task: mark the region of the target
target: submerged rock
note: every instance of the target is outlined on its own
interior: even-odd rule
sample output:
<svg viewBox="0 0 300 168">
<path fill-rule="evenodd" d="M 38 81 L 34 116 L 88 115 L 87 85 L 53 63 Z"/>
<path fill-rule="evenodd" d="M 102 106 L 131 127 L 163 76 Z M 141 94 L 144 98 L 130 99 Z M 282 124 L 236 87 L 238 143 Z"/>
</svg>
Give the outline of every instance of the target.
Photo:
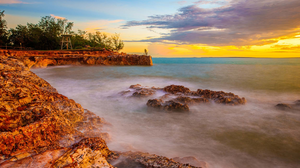
<svg viewBox="0 0 300 168">
<path fill-rule="evenodd" d="M 180 96 L 174 99 L 173 100 L 173 101 L 177 101 L 181 103 L 188 104 L 204 103 L 208 103 L 209 101 L 208 99 L 204 98 L 192 98 L 190 97 Z"/>
<path fill-rule="evenodd" d="M 163 107 L 164 110 L 173 111 L 189 111 L 189 106 L 186 104 L 182 104 L 171 100 L 166 102 L 165 103 Z"/>
<path fill-rule="evenodd" d="M 178 157 L 172 158 L 174 161 L 182 163 L 187 163 L 191 165 L 203 168 L 208 168 L 208 164 L 207 163 L 203 161 L 199 161 L 198 159 L 192 156 L 188 156 L 190 157 L 186 157 L 180 158 Z"/>
<path fill-rule="evenodd" d="M 137 97 L 144 97 L 153 95 L 156 91 L 151 89 L 146 88 L 142 88 L 132 94 L 132 96 Z"/>
<path fill-rule="evenodd" d="M 163 103 L 164 102 L 160 99 L 149 99 L 147 103 L 147 105 L 148 107 L 161 108 Z"/>
<path fill-rule="evenodd" d="M 160 156 L 153 154 L 138 152 L 126 152 L 122 153 L 116 152 L 112 152 L 108 159 L 110 163 L 114 165 L 115 166 L 124 164 L 124 162 L 131 165 L 135 165 L 139 164 L 140 165 L 144 165 L 141 167 L 149 168 L 147 167 L 166 168 L 201 168 L 189 164 L 187 163 L 182 163 L 166 157 Z M 133 163 L 137 163 L 138 164 L 133 164 Z"/>
<path fill-rule="evenodd" d="M 275 106 L 275 107 L 282 110 L 292 109 L 292 106 L 288 104 L 282 103 L 280 103 Z"/>
<path fill-rule="evenodd" d="M 164 102 L 160 99 L 150 99 L 149 101 L 148 99 L 147 106 L 149 107 L 161 109 L 171 111 L 189 111 L 189 106 L 187 104 L 183 104 L 170 100 L 172 101 L 168 101 Z"/>
<path fill-rule="evenodd" d="M 189 105 L 193 105 L 203 103 L 207 103 L 212 102 L 229 105 L 238 105 L 247 103 L 245 98 L 241 98 L 238 96 L 232 93 L 228 93 L 221 91 L 215 91 L 198 89 L 197 91 L 190 91 L 190 89 L 180 85 L 171 85 L 169 86 L 164 87 L 163 91 L 168 92 L 164 95 L 159 97 L 159 99 L 152 99 L 148 100 L 147 105 L 148 107 L 152 107 L 171 111 L 189 111 Z M 162 100 L 169 99 L 165 102 Z M 138 87 L 141 88 L 140 84 Z"/>
<path fill-rule="evenodd" d="M 179 93 L 183 93 L 187 94 L 185 93 L 190 93 L 190 89 L 180 85 L 172 85 L 164 87 L 164 89 L 162 89 L 166 92 L 170 92 L 169 93 L 175 94 L 179 92 Z"/>
<path fill-rule="evenodd" d="M 135 84 L 137 85 L 132 85 L 128 88 L 135 89 L 141 89 L 142 86 L 139 84 Z"/>
</svg>

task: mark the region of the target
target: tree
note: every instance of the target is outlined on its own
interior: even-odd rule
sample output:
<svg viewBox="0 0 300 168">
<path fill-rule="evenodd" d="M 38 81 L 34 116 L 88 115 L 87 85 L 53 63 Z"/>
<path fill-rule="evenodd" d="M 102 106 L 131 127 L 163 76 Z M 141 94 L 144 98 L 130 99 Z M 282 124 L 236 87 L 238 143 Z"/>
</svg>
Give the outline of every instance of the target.
<svg viewBox="0 0 300 168">
<path fill-rule="evenodd" d="M 145 54 L 147 57 L 148 53 L 147 49 L 144 49 Z"/>
<path fill-rule="evenodd" d="M 115 34 L 111 36 L 112 44 L 112 46 L 113 50 L 118 51 L 122 49 L 123 49 L 124 45 L 123 41 L 120 39 L 120 35 L 116 33 Z"/>
<path fill-rule="evenodd" d="M 10 41 L 12 42 L 14 46 L 19 46 L 23 45 L 21 46 L 26 47 L 28 46 L 29 38 L 29 32 L 27 26 L 19 25 L 15 28 L 17 29 L 10 29 L 9 32 L 10 36 L 9 37 Z"/>
<path fill-rule="evenodd" d="M 44 16 L 46 17 L 42 17 L 40 21 L 36 24 L 28 23 L 27 26 L 18 25 L 15 29 L 10 29 L 9 32 L 9 38 L 13 45 L 15 46 L 19 46 L 21 42 L 23 47 L 42 50 L 48 50 L 59 49 L 61 44 L 61 35 L 64 34 L 72 34 L 73 32 L 71 31 L 73 26 L 73 22 L 68 22 L 68 20 L 64 19 L 65 20 L 57 19 L 56 19 L 50 16 Z"/>
<path fill-rule="evenodd" d="M 72 47 L 73 45 L 75 49 L 81 49 L 88 45 L 89 45 L 89 41 L 86 38 L 86 31 L 78 30 L 78 33 L 73 35 L 71 38 L 72 43 Z"/>
<path fill-rule="evenodd" d="M 100 50 L 104 49 L 118 51 L 124 48 L 124 43 L 120 38 L 120 34 L 114 34 L 110 36 L 102 32 L 88 33 L 84 31 L 78 30 L 77 34 L 72 31 L 73 23 L 74 22 L 70 22 L 66 19 L 56 19 L 50 16 L 45 16 L 36 24 L 29 23 L 25 26 L 19 25 L 14 29 L 9 29 L 9 39 L 13 45 L 19 47 L 21 43 L 23 47 L 41 50 L 50 50 L 59 49 L 61 44 L 62 35 L 67 34 L 72 34 L 71 40 L 73 45 L 75 49 L 79 49 L 83 48 L 88 45 L 89 46 L 96 50 Z M 2 11 L 0 19 L 2 24 L 0 25 L 5 25 L 5 21 L 2 22 L 3 12 L 5 11 Z"/>
<path fill-rule="evenodd" d="M 68 22 L 67 18 L 63 20 L 59 19 L 55 19 L 54 17 L 48 16 L 44 16 L 46 17 L 42 17 L 38 24 L 38 25 L 41 29 L 43 33 L 42 32 L 41 41 L 42 41 L 44 45 L 42 48 L 43 49 L 48 49 L 52 50 L 54 49 L 58 49 L 60 45 L 61 37 L 62 34 L 71 34 L 72 32 L 71 30 L 73 26 L 73 22 Z"/>
<path fill-rule="evenodd" d="M 2 10 L 4 11 L 0 11 L 0 45 L 4 45 L 5 44 L 8 42 L 7 39 L 7 34 L 8 36 L 7 31 L 6 20 L 3 19 L 4 15 L 5 17 L 4 12 L 6 11 Z"/>
</svg>

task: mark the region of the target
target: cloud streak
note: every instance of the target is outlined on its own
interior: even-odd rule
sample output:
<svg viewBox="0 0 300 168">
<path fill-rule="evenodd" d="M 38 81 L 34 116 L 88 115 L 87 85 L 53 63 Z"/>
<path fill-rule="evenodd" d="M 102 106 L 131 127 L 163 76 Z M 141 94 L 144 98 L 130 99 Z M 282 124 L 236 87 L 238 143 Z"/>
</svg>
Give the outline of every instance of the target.
<svg viewBox="0 0 300 168">
<path fill-rule="evenodd" d="M 63 20 L 67 18 L 64 17 L 56 16 L 57 15 L 50 14 L 50 16 L 54 17 L 54 18 Z"/>
<path fill-rule="evenodd" d="M 26 4 L 26 3 L 19 0 L 0 0 L 0 4 Z"/>
<path fill-rule="evenodd" d="M 178 13 L 171 15 L 161 15 L 149 16 L 148 20 L 136 21 L 130 21 L 123 25 L 123 28 L 129 28 L 133 26 L 139 26 L 143 25 L 149 28 L 170 29 L 170 33 L 159 38 L 140 40 L 144 42 L 158 42 L 169 41 L 186 42 L 192 44 L 205 44 L 218 46 L 237 45 L 235 46 L 256 45 L 263 45 L 277 42 L 279 37 L 296 35 L 295 34 L 300 31 L 295 28 L 300 28 L 300 14 L 299 10 L 300 6 L 300 0 L 232 0 L 227 2 L 214 0 L 214 1 L 201 0 L 192 5 L 180 8 Z M 207 9 L 201 8 L 201 4 L 206 4 L 209 3 L 223 4 L 222 7 Z"/>
</svg>

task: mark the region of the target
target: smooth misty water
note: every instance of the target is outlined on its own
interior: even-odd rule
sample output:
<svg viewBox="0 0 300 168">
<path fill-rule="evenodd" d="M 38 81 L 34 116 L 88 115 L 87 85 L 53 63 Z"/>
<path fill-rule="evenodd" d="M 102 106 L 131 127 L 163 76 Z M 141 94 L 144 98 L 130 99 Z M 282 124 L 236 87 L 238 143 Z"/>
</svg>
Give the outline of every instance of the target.
<svg viewBox="0 0 300 168">
<path fill-rule="evenodd" d="M 194 156 L 199 160 L 208 162 L 209 166 L 214 168 L 283 167 L 300 167 L 300 111 L 282 111 L 273 107 L 278 103 L 292 103 L 296 100 L 300 100 L 300 59 L 265 59 L 243 58 L 176 58 L 172 59 L 160 58 L 153 58 L 154 66 L 65 66 L 42 69 L 32 69 L 36 74 L 46 80 L 60 92 L 79 103 L 84 107 L 104 118 L 113 125 L 107 128 L 113 140 L 108 144 L 111 149 L 120 151 L 131 150 L 137 150 L 172 157 Z M 198 106 L 192 106 L 189 113 L 154 111 L 147 110 L 146 103 L 149 98 L 141 99 L 123 97 L 117 94 L 121 91 L 128 90 L 129 86 L 136 83 L 146 86 L 164 87 L 171 84 L 184 85 L 192 90 L 201 89 L 221 90 L 234 93 L 247 99 L 247 104 L 239 106 L 228 106 L 216 104 L 202 104 Z M 163 94 L 159 92 L 154 97 Z"/>
</svg>

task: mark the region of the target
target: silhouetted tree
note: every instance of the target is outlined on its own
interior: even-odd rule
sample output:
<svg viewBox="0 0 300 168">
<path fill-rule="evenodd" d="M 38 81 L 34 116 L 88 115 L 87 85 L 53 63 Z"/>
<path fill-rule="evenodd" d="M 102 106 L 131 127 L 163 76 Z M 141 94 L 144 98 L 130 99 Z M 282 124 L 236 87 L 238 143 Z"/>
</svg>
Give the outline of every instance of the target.
<svg viewBox="0 0 300 168">
<path fill-rule="evenodd" d="M 6 11 L 2 10 L 4 11 L 0 11 L 0 45 L 3 45 L 7 43 L 8 42 L 7 37 L 8 33 L 7 35 L 7 29 L 6 31 L 7 27 L 6 24 L 6 20 L 3 19 L 4 15 L 5 17 L 4 12 Z"/>
<path fill-rule="evenodd" d="M 56 19 L 50 16 L 45 16 L 36 24 L 29 23 L 25 26 L 19 25 L 14 29 L 9 29 L 9 39 L 13 45 L 19 47 L 22 43 L 22 47 L 33 48 L 31 49 L 48 50 L 59 49 L 60 47 L 62 38 L 61 35 L 66 34 L 72 34 L 71 40 L 73 45 L 75 49 L 81 49 L 85 47 L 85 46 L 89 46 L 93 49 L 100 50 L 104 49 L 118 51 L 124 48 L 124 42 L 120 39 L 120 35 L 116 34 L 109 36 L 106 34 L 101 32 L 89 33 L 79 30 L 77 34 L 72 31 L 73 22 L 69 22 L 65 19 Z"/>
</svg>

